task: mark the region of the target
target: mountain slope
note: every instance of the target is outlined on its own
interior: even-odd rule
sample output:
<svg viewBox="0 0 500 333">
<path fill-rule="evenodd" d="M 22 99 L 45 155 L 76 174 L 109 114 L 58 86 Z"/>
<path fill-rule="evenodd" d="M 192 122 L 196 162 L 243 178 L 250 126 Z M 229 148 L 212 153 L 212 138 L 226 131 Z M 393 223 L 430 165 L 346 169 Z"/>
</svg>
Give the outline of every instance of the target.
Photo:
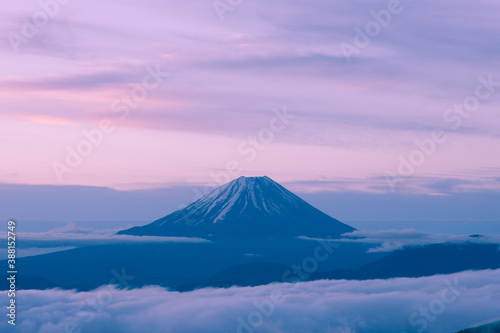
<svg viewBox="0 0 500 333">
<path fill-rule="evenodd" d="M 424 246 L 409 247 L 392 252 L 382 259 L 369 263 L 357 269 L 332 271 L 333 272 L 316 273 L 312 275 L 312 279 L 354 279 L 358 280 L 371 279 L 382 279 L 398 277 L 415 277 L 430 276 L 438 274 L 449 274 L 467 270 L 500 269 L 500 252 L 498 249 L 498 244 L 483 244 L 467 243 L 457 244 L 443 243 Z"/>
<path fill-rule="evenodd" d="M 220 187 L 183 209 L 166 216 L 147 225 L 120 231 L 119 234 L 142 235 L 201 237 L 205 238 L 222 237 L 279 237 L 298 236 L 302 235 L 316 237 L 337 236 L 355 229 L 325 214 L 269 178 L 265 177 L 241 177 Z"/>
<path fill-rule="evenodd" d="M 149 285 L 158 285 L 174 290 L 187 290 L 202 286 L 217 285 L 226 286 L 235 284 L 248 285 L 264 284 L 282 280 L 282 268 L 300 264 L 308 257 L 314 254 L 318 243 L 295 238 L 281 239 L 230 239 L 222 241 L 177 243 L 149 243 L 96 245 L 17 259 L 18 266 L 22 268 L 23 276 L 18 276 L 18 289 L 42 289 L 56 287 L 67 289 L 90 290 L 109 283 L 115 276 L 114 271 L 121 273 L 124 268 L 127 275 L 134 276 L 133 280 L 128 281 L 129 287 L 137 288 Z M 325 271 L 353 268 L 381 258 L 382 253 L 366 253 L 368 247 L 361 244 L 341 244 L 327 259 L 318 263 L 318 270 Z M 4 283 L 0 285 L 8 288 L 6 277 L 2 276 Z M 0 265 L 7 266 L 7 260 L 0 260 Z M 256 261 L 276 264 L 253 264 Z"/>
<path fill-rule="evenodd" d="M 457 333 L 496 333 L 500 332 L 500 321 L 498 321 L 493 323 L 484 325 L 478 327 L 466 329 L 459 332 Z"/>
<path fill-rule="evenodd" d="M 358 280 L 403 277 L 416 277 L 429 276 L 437 274 L 449 274 L 467 270 L 500 269 L 500 252 L 497 244 L 475 244 L 471 243 L 453 244 L 444 243 L 417 247 L 410 247 L 390 253 L 382 258 L 363 265 L 359 268 L 326 272 L 317 272 L 309 275 L 308 280 L 329 279 L 351 279 Z M 235 285 L 242 286 L 249 286 L 274 282 L 283 282 L 283 273 L 289 270 L 289 266 L 266 263 L 247 263 L 232 266 L 202 281 L 182 286 L 182 290 L 190 290 L 200 287 L 227 287 Z"/>
<path fill-rule="evenodd" d="M 286 271 L 291 270 L 289 266 L 271 263 L 261 262 L 251 262 L 253 263 L 238 264 L 221 271 L 214 275 L 198 283 L 187 284 L 179 287 L 178 291 L 188 291 L 204 287 L 211 287 L 224 288 L 234 286 L 252 286 L 265 285 L 274 282 L 283 282 L 283 275 Z"/>
</svg>

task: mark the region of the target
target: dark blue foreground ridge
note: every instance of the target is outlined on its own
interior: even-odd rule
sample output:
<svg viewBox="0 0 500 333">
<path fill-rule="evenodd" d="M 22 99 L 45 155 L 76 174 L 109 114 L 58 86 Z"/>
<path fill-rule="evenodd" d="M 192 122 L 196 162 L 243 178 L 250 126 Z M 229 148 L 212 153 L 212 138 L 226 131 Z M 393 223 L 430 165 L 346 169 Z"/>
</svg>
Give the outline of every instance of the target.
<svg viewBox="0 0 500 333">
<path fill-rule="evenodd" d="M 220 237 L 281 237 L 298 236 L 321 237 L 335 237 L 355 229 L 331 217 L 312 206 L 268 177 L 240 177 L 220 187 L 184 208 L 144 226 L 130 228 L 119 232 L 121 234 L 147 236 L 176 236 L 209 238 Z"/>
</svg>

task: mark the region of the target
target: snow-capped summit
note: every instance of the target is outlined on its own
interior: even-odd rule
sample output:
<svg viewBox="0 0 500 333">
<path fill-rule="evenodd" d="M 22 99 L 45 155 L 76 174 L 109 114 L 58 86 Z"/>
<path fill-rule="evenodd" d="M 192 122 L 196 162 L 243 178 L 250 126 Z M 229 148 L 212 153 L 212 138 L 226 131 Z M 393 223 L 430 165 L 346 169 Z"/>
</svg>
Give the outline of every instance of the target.
<svg viewBox="0 0 500 333">
<path fill-rule="evenodd" d="M 205 210 L 205 216 L 211 216 L 213 223 L 219 223 L 225 221 L 225 216 L 229 213 L 237 213 L 241 214 L 248 210 L 252 209 L 266 215 L 273 216 L 285 216 L 287 213 L 286 206 L 292 205 L 299 206 L 302 200 L 276 183 L 266 176 L 262 177 L 241 177 L 233 181 L 218 188 L 209 194 L 197 201 L 195 206 L 196 210 Z M 279 198 L 282 202 L 278 204 L 275 198 Z"/>
<path fill-rule="evenodd" d="M 120 234 L 143 235 L 193 236 L 199 237 L 236 236 L 245 237 L 270 236 L 274 237 L 287 236 L 336 236 L 342 233 L 353 231 L 353 228 L 340 222 L 316 209 L 297 196 L 266 176 L 262 177 L 240 177 L 218 188 L 181 210 L 175 212 L 150 224 L 121 231 Z"/>
</svg>

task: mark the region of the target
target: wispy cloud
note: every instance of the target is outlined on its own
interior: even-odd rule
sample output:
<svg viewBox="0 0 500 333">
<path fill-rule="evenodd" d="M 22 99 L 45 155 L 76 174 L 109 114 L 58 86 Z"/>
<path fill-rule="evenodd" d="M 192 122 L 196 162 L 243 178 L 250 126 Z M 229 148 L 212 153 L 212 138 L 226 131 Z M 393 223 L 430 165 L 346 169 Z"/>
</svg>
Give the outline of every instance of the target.
<svg viewBox="0 0 500 333">
<path fill-rule="evenodd" d="M 500 26 L 493 13 L 498 12 L 499 4 L 493 1 L 454 4 L 444 1 L 402 1 L 405 10 L 392 20 L 389 26 L 348 64 L 339 48 L 341 42 L 353 43 L 357 27 L 363 28 L 373 18 L 371 12 L 386 9 L 387 1 L 358 1 L 354 3 L 318 2 L 313 5 L 294 0 L 285 4 L 260 0 L 245 2 L 223 22 L 219 20 L 211 2 L 142 1 L 140 5 L 126 1 L 103 4 L 95 0 L 69 3 L 15 54 L 6 38 L 0 44 L 2 109 L 0 115 L 13 131 L 26 133 L 23 156 L 33 156 L 30 164 L 46 166 L 46 161 L 33 152 L 42 151 L 54 160 L 74 138 L 70 134 L 77 127 L 87 127 L 114 114 L 109 105 L 140 80 L 144 65 L 155 63 L 172 73 L 169 83 L 156 90 L 130 117 L 115 124 L 126 134 L 114 136 L 116 144 L 97 160 L 104 165 L 128 165 L 126 155 L 120 161 L 114 152 L 130 150 L 132 140 L 142 153 L 141 159 L 150 160 L 158 157 L 150 152 L 162 150 L 165 156 L 177 154 L 178 142 L 194 142 L 217 155 L 215 137 L 223 138 L 235 145 L 261 129 L 272 109 L 286 104 L 300 118 L 275 140 L 281 154 L 270 154 L 254 169 L 264 173 L 290 168 L 289 178 L 297 180 L 327 175 L 337 179 L 350 178 L 369 179 L 395 167 L 390 163 L 414 147 L 414 141 L 443 126 L 442 112 L 464 99 L 474 89 L 478 76 L 492 74 L 496 81 L 500 81 L 500 73 L 496 73 Z M 460 129 L 449 132 L 451 139 L 416 178 L 456 171 L 465 172 L 488 166 L 499 166 L 493 149 L 500 139 L 496 130 L 500 124 L 495 114 L 499 101 L 496 96 L 488 100 Z M 2 8 L 2 28 L 9 32 L 21 33 L 25 19 L 30 20 L 41 7 L 32 3 L 14 3 Z M 198 167 L 182 159 L 170 178 L 156 170 L 149 183 L 192 179 L 182 171 L 191 168 L 195 172 L 216 166 L 198 158 Z M 95 178 L 110 179 L 104 168 L 96 167 L 74 176 L 73 184 L 91 183 Z M 35 175 L 20 173 L 30 183 L 53 183 L 44 169 Z M 27 163 L 18 157 L 5 173 L 12 173 Z M 190 147 L 182 152 L 195 159 L 201 154 L 200 149 Z M 290 160 L 323 161 L 319 163 L 289 163 Z M 223 168 L 229 157 L 213 163 Z M 48 141 L 41 150 L 35 144 L 43 139 Z M 31 131 L 26 130 L 26 121 L 37 128 Z M 472 154 L 465 162 L 461 158 L 464 152 Z M 208 181 L 205 173 L 195 181 Z M 116 175 L 124 183 L 131 177 Z M 143 177 L 133 182 L 149 182 Z M 162 159 L 157 164 L 173 163 Z M 471 190 L 474 184 L 461 188 Z M 415 185 L 412 191 L 423 190 Z M 103 14 L 95 16 L 96 8 Z"/>
<path fill-rule="evenodd" d="M 322 240 L 343 243 L 362 243 L 375 245 L 366 252 L 388 252 L 404 248 L 406 246 L 418 246 L 443 243 L 450 243 L 459 244 L 468 242 L 472 243 L 493 244 L 500 244 L 500 235 L 458 235 L 439 233 L 426 233 L 417 231 L 413 229 L 407 229 L 403 230 L 389 230 L 373 231 L 357 230 L 350 233 L 343 234 L 340 239 L 330 240 Z M 302 236 L 301 239 L 312 240 L 319 240 L 317 239 Z"/>
<path fill-rule="evenodd" d="M 25 252 L 25 256 L 29 254 L 38 254 L 36 251 L 55 252 L 57 250 L 63 250 L 74 247 L 78 247 L 111 244 L 126 244 L 147 243 L 201 243 L 210 241 L 200 238 L 178 237 L 148 236 L 115 235 L 116 233 L 124 228 L 108 229 L 104 229 L 82 228 L 73 223 L 68 223 L 65 227 L 55 228 L 46 232 L 18 232 L 17 237 L 22 240 L 21 245 Z M 0 232 L 4 240 L 7 239 L 6 232 Z M 5 243 L 3 239 L 0 244 Z M 49 251 L 46 249 L 53 249 Z"/>
</svg>

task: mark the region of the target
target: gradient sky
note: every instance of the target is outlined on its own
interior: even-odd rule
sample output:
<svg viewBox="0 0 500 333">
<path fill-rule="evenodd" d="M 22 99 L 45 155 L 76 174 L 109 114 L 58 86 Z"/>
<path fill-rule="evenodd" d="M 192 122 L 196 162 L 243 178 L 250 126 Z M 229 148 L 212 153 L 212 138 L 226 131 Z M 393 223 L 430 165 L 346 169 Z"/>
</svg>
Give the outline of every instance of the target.
<svg viewBox="0 0 500 333">
<path fill-rule="evenodd" d="M 408 158 L 416 148 L 415 140 L 427 140 L 438 127 L 447 131 L 447 140 L 407 177 L 397 184 L 396 191 L 444 195 L 450 192 L 500 191 L 499 127 L 500 85 L 467 117 L 460 118 L 460 125 L 443 118 L 447 111 L 474 94 L 482 76 L 500 83 L 500 3 L 494 0 L 464 1 L 425 0 L 401 1 L 398 13 L 348 61 L 341 50 L 342 43 L 355 44 L 356 27 L 363 29 L 375 20 L 369 12 L 386 10 L 388 1 L 288 1 L 244 0 L 220 18 L 211 1 L 133 0 L 107 1 L 71 1 L 52 10 L 54 15 L 44 22 L 38 2 L 8 2 L 0 8 L 2 37 L 0 41 L 0 183 L 15 184 L 76 185 L 105 186 L 117 189 L 138 189 L 222 182 L 224 177 L 213 178 L 225 171 L 228 163 L 238 163 L 242 169 L 232 175 L 267 175 L 279 182 L 293 183 L 299 191 L 354 191 L 382 193 L 392 191 L 385 179 L 388 172 L 397 175 L 401 157 Z M 65 164 L 68 146 L 74 149 L 86 138 L 81 132 L 95 130 L 103 119 L 110 119 L 115 127 L 72 172 L 59 179 L 53 169 L 54 162 Z M 143 82 L 149 66 L 170 74 L 122 119 L 111 105 Z M 269 134 L 269 128 L 276 111 L 286 110 L 293 118 L 254 154 L 237 149 L 250 147 L 249 137 Z M 34 17 L 42 22 L 36 32 L 26 38 L 27 23 Z M 11 41 L 25 38 L 15 47 Z"/>
</svg>

